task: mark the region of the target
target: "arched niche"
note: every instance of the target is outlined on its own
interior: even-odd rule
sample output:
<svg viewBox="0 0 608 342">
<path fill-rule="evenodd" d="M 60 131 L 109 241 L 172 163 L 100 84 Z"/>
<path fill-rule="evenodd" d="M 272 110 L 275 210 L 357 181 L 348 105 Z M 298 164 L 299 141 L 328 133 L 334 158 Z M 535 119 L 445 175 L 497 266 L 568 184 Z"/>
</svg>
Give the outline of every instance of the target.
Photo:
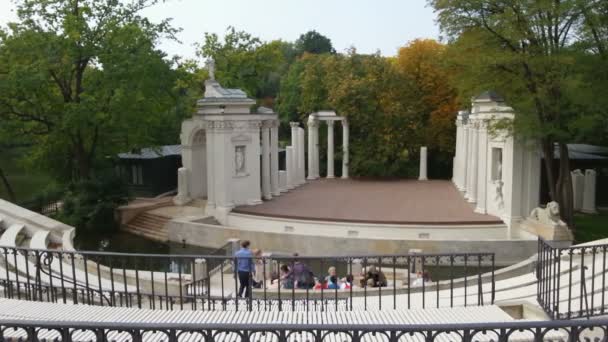
<svg viewBox="0 0 608 342">
<path fill-rule="evenodd" d="M 183 166 L 190 171 L 189 176 L 190 182 L 189 193 L 190 197 L 194 199 L 199 198 L 205 198 L 207 194 L 207 137 L 205 129 L 201 127 L 196 127 L 189 133 L 187 140 L 187 144 L 182 145 L 182 162 Z"/>
</svg>

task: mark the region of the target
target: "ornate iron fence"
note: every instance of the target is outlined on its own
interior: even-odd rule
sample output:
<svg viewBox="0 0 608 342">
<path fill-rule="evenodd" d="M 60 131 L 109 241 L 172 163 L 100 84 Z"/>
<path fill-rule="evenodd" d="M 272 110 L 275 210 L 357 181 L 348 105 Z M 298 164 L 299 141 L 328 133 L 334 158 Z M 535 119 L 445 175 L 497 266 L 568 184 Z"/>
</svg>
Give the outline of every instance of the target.
<svg viewBox="0 0 608 342">
<path fill-rule="evenodd" d="M 537 283 L 537 298 L 538 302 L 552 319 L 566 319 L 606 315 L 608 311 L 608 304 L 606 300 L 606 272 L 608 244 L 570 247 L 563 248 L 553 247 L 546 241 L 540 238 L 538 242 Z"/>
<path fill-rule="evenodd" d="M 277 310 L 281 311 L 342 310 L 375 310 L 420 307 L 435 307 L 484 305 L 493 303 L 495 290 L 495 262 L 493 253 L 449 254 L 423 254 L 368 256 L 291 257 L 275 256 L 249 259 L 251 269 L 257 271 L 239 275 L 234 265 L 238 261 L 235 257 L 216 255 L 159 255 L 98 252 L 72 252 L 0 247 L 0 295 L 10 298 L 40 301 L 172 310 Z M 336 286 L 330 285 L 325 276 L 331 266 L 336 267 Z M 296 269 L 311 270 L 308 284 L 298 277 Z M 290 268 L 293 272 L 281 275 L 281 266 Z M 244 298 L 238 296 L 240 291 Z"/>
<path fill-rule="evenodd" d="M 604 319 L 530 322 L 531 321 L 519 321 L 500 323 L 488 323 L 425 325 L 307 325 L 266 324 L 262 325 L 240 324 L 220 324 L 110 323 L 24 321 L 0 319 L 0 340 L 5 341 L 107 341 L 161 341 L 250 342 L 266 341 L 270 342 L 315 341 L 319 342 L 332 341 L 357 342 L 364 341 L 398 342 L 409 341 L 460 341 L 464 342 L 477 341 L 606 341 L 608 337 L 607 330 L 608 320 Z"/>
</svg>

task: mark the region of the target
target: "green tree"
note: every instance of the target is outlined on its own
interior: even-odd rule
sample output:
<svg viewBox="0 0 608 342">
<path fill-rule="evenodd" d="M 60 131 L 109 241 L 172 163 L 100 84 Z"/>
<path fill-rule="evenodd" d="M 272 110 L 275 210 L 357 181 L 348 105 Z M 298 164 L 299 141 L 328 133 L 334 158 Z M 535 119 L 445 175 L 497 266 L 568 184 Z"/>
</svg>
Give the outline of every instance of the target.
<svg viewBox="0 0 608 342">
<path fill-rule="evenodd" d="M 567 144 L 579 135 L 573 127 L 585 119 L 586 111 L 580 111 L 575 96 L 581 80 L 576 67 L 577 50 L 576 45 L 579 36 L 585 29 L 585 12 L 596 13 L 603 1 L 575 0 L 539 0 L 535 1 L 501 0 L 484 1 L 472 0 L 429 0 L 437 12 L 442 31 L 455 43 L 452 50 L 460 70 L 460 86 L 464 93 L 470 95 L 483 89 L 492 88 L 503 94 L 518 114 L 513 124 L 514 132 L 526 139 L 536 139 L 541 142 L 551 199 L 559 202 L 564 220 L 572 225 L 573 219 L 572 189 Z M 553 171 L 555 145 L 559 148 L 560 155 L 558 172 Z"/>
<path fill-rule="evenodd" d="M 30 160 L 65 179 L 87 179 L 91 176 L 96 165 L 104 165 L 107 156 L 128 148 L 157 143 L 157 137 L 167 136 L 166 128 L 178 129 L 180 113 L 175 112 L 181 99 L 175 89 L 176 75 L 164 54 L 155 48 L 156 41 L 163 35 L 172 36 L 175 31 L 166 20 L 155 25 L 138 14 L 145 8 L 154 4 L 156 0 L 138 0 L 127 4 L 116 0 L 58 0 L 54 1 L 22 0 L 17 2 L 18 22 L 9 24 L 0 34 L 0 121 L 13 125 L 24 139 L 29 139 L 33 144 Z"/>
<path fill-rule="evenodd" d="M 334 48 L 330 39 L 314 30 L 307 32 L 303 34 L 296 40 L 295 44 L 295 48 L 299 55 L 304 54 L 302 53 L 320 54 L 326 53 L 335 54 L 336 52 Z"/>
</svg>

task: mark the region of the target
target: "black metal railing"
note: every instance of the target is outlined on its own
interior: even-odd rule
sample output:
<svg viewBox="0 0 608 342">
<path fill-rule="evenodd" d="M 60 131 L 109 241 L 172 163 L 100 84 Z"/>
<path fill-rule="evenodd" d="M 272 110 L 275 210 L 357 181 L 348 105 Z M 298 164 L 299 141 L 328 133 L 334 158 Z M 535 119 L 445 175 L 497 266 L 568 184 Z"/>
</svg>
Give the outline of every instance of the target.
<svg viewBox="0 0 608 342">
<path fill-rule="evenodd" d="M 274 256 L 246 259 L 252 272 L 239 273 L 235 266 L 238 261 L 234 256 L 216 255 L 163 255 L 98 252 L 76 252 L 0 247 L 0 295 L 10 298 L 38 301 L 157 309 L 222 310 L 264 310 L 297 311 L 354 310 L 371 310 L 484 305 L 493 303 L 495 294 L 495 261 L 493 253 L 450 254 L 411 254 L 407 255 L 294 257 Z M 336 277 L 327 276 L 330 267 L 335 269 Z M 280 272 L 287 267 L 288 273 Z"/>
<path fill-rule="evenodd" d="M 554 247 L 547 241 L 539 238 L 538 245 L 537 278 L 537 298 L 538 302 L 552 319 L 569 319 L 604 315 L 608 314 L 608 310 L 606 282 L 607 244 L 569 247 Z"/>
<path fill-rule="evenodd" d="M 402 341 L 460 341 L 464 342 L 481 341 L 606 341 L 608 337 L 607 329 L 608 319 L 553 321 L 517 321 L 497 323 L 435 324 L 372 325 L 342 324 L 241 324 L 185 323 L 178 324 L 158 323 L 104 323 L 53 321 L 30 321 L 0 319 L 0 340 L 31 341 L 116 341 L 120 340 L 137 342 L 144 341 L 162 341 L 173 342 L 189 340 L 212 342 L 254 342 L 265 341 L 280 342 L 315 341 L 319 342 L 332 341 L 358 342 L 377 341 L 395 342 Z"/>
</svg>

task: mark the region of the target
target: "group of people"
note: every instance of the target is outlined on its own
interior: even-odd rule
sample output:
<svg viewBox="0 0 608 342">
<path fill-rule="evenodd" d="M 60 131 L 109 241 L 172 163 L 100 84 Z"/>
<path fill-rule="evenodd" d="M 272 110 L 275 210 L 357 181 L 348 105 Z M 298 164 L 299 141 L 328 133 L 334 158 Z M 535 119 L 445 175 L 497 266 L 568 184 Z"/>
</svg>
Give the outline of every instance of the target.
<svg viewBox="0 0 608 342">
<path fill-rule="evenodd" d="M 297 252 L 290 263 L 280 265 L 278 272 L 273 272 L 270 280 L 270 284 L 266 284 L 268 288 L 295 289 L 326 289 L 335 290 L 352 288 L 354 279 L 353 275 L 349 274 L 342 278 L 338 277 L 336 267 L 333 266 L 328 269 L 327 274 L 324 278 L 320 278 L 316 277 L 310 267 L 298 259 Z M 250 241 L 246 240 L 241 242 L 241 248 L 235 253 L 237 274 L 240 286 L 239 287 L 238 296 L 242 298 L 244 292 L 246 297 L 250 297 L 251 288 L 262 288 L 265 284 L 265 273 L 266 269 L 262 257 L 262 251 L 259 249 L 250 250 Z M 384 287 L 388 285 L 386 277 L 383 272 L 372 265 L 367 268 L 360 276 L 359 287 Z"/>
</svg>

